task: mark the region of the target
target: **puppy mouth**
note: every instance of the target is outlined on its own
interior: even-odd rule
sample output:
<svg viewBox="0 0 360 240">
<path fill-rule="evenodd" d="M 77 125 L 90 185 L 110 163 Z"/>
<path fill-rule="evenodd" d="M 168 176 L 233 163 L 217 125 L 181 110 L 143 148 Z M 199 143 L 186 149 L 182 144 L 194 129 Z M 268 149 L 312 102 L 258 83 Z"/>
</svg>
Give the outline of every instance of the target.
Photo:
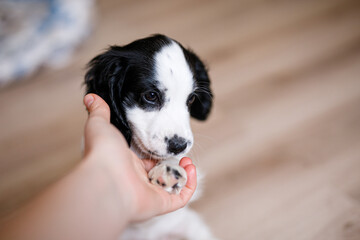
<svg viewBox="0 0 360 240">
<path fill-rule="evenodd" d="M 154 159 L 154 156 L 156 160 L 162 160 L 166 159 L 166 156 L 157 154 L 157 153 L 153 151 L 147 150 L 147 153 L 150 154 L 150 159 Z"/>
<path fill-rule="evenodd" d="M 132 146 L 135 147 L 140 154 L 143 159 L 149 159 L 159 161 L 166 159 L 169 156 L 158 154 L 157 151 L 153 151 L 148 149 L 137 136 L 135 136 L 133 137 Z"/>
</svg>

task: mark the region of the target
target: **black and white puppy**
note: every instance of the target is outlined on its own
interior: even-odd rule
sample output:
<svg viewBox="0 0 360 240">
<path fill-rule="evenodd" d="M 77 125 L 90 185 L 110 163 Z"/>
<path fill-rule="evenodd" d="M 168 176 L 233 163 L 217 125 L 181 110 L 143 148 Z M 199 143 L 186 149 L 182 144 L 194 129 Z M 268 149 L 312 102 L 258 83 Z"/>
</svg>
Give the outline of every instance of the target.
<svg viewBox="0 0 360 240">
<path fill-rule="evenodd" d="M 162 187 L 167 191 L 173 193 L 178 193 L 186 183 L 186 172 L 178 164 L 179 160 L 191 149 L 194 141 L 190 125 L 190 116 L 200 120 L 205 120 L 208 116 L 211 109 L 213 96 L 207 71 L 202 61 L 191 51 L 185 48 L 178 42 L 163 35 L 154 35 L 147 38 L 137 40 L 125 46 L 112 46 L 105 52 L 92 59 L 89 64 L 89 68 L 85 78 L 88 93 L 95 93 L 102 97 L 108 104 L 111 110 L 111 121 L 123 134 L 132 150 L 141 158 L 153 159 L 158 160 L 158 164 L 149 172 L 149 178 L 151 182 Z"/>
</svg>

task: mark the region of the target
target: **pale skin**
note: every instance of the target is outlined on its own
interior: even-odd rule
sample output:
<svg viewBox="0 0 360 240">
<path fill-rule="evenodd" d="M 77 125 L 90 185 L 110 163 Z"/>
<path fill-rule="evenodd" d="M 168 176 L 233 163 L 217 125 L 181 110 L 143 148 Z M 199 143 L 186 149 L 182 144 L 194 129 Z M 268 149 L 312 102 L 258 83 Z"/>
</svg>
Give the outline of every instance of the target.
<svg viewBox="0 0 360 240">
<path fill-rule="evenodd" d="M 148 179 L 147 172 L 154 166 L 154 162 L 140 159 L 131 151 L 122 135 L 110 122 L 110 113 L 108 105 L 98 96 L 94 94 L 89 94 L 84 97 L 84 102 L 89 112 L 89 116 L 85 126 L 85 141 L 84 158 L 71 172 L 36 197 L 26 206 L 20 210 L 0 228 L 0 239 L 34 239 L 38 240 L 47 239 L 117 239 L 126 226 L 130 223 L 146 220 L 152 217 L 176 210 L 185 206 L 193 194 L 197 185 L 196 178 L 196 169 L 190 158 L 183 158 L 179 164 L 187 171 L 188 182 L 179 195 L 170 194 L 159 187 L 151 184 Z"/>
</svg>

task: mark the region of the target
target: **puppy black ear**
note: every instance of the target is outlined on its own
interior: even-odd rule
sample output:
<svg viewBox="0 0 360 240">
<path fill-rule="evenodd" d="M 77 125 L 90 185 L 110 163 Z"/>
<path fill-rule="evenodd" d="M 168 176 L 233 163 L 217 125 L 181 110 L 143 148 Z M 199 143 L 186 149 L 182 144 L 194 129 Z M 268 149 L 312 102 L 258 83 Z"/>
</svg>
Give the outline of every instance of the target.
<svg viewBox="0 0 360 240">
<path fill-rule="evenodd" d="M 88 70 L 85 76 L 85 83 L 87 87 L 86 92 L 89 93 L 94 93 L 105 99 L 111 110 L 111 123 L 115 125 L 123 134 L 129 145 L 131 140 L 132 134 L 125 115 L 125 109 L 121 103 L 123 97 L 121 93 L 124 83 L 127 70 L 127 61 L 124 53 L 121 47 L 113 46 L 105 52 L 92 59 L 88 64 Z"/>
<path fill-rule="evenodd" d="M 208 75 L 208 71 L 202 61 L 192 52 L 187 50 L 186 58 L 190 63 L 192 70 L 194 74 L 195 82 L 195 99 L 190 108 L 190 113 L 193 118 L 200 120 L 206 120 L 211 110 L 212 106 L 213 98 L 213 94 L 210 87 L 210 79 Z"/>
</svg>

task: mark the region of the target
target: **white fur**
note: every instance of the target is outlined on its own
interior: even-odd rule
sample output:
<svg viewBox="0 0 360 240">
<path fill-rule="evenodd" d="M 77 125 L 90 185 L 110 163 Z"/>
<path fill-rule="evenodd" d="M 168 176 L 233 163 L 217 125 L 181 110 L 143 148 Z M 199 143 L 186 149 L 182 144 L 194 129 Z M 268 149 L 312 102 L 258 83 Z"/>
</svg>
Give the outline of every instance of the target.
<svg viewBox="0 0 360 240">
<path fill-rule="evenodd" d="M 178 44 L 174 43 L 163 48 L 160 52 L 155 55 L 156 69 L 155 75 L 160 84 L 160 89 L 164 91 L 165 95 L 165 102 L 160 111 L 145 111 L 139 107 L 135 107 L 127 110 L 126 114 L 131 126 L 133 133 L 133 140 L 136 146 L 140 147 L 141 152 L 134 150 L 139 153 L 150 151 L 155 152 L 161 156 L 160 158 L 169 158 L 173 156 L 167 152 L 167 145 L 165 141 L 165 136 L 169 139 L 175 135 L 185 138 L 189 144 L 182 154 L 186 154 L 191 149 L 193 142 L 193 137 L 190 125 L 190 116 L 186 103 L 188 96 L 193 92 L 193 75 L 186 61 L 182 50 Z M 156 155 L 151 157 L 158 158 Z"/>
<path fill-rule="evenodd" d="M 148 221 L 141 223 L 131 225 L 124 233 L 121 239 L 126 240 L 215 240 L 211 233 L 209 229 L 197 213 L 192 210 L 188 208 L 184 208 L 174 212 L 161 216 L 156 217 Z"/>
</svg>

